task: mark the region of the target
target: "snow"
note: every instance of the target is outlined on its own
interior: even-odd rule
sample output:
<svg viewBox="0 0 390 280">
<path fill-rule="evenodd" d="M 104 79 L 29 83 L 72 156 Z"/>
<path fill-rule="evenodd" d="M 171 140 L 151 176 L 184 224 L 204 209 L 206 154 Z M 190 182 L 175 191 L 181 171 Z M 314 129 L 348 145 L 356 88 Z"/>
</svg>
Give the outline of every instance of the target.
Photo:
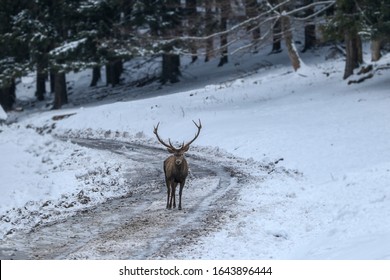
<svg viewBox="0 0 390 280">
<path fill-rule="evenodd" d="M 0 106 L 0 121 L 5 121 L 7 118 L 8 117 L 1 105 Z"/>
<path fill-rule="evenodd" d="M 60 207 L 53 207 L 43 210 L 46 201 L 58 206 L 68 201 L 68 197 L 91 188 L 82 178 L 92 173 L 97 174 L 102 181 L 110 179 L 103 176 L 104 172 L 95 172 L 116 164 L 120 168 L 127 163 L 117 161 L 112 154 L 80 147 L 72 143 L 60 141 L 51 134 L 37 132 L 38 128 L 53 129 L 57 135 L 71 134 L 81 136 L 99 137 L 116 132 L 119 139 L 135 139 L 155 144 L 153 126 L 160 122 L 159 133 L 179 143 L 193 137 L 195 129 L 191 121 L 201 119 L 203 127 L 201 134 L 193 145 L 200 147 L 211 147 L 244 158 L 262 162 L 265 158 L 274 159 L 284 158 L 280 165 L 302 175 L 289 177 L 271 173 L 265 180 L 250 184 L 241 190 L 241 196 L 236 206 L 238 215 L 219 230 L 204 237 L 190 248 L 176 253 L 175 258 L 200 259 L 390 259 L 390 125 L 389 73 L 384 70 L 362 84 L 347 85 L 342 79 L 343 60 L 324 60 L 325 54 L 307 54 L 303 69 L 293 72 L 285 54 L 276 55 L 267 67 L 233 78 L 210 66 L 202 68 L 200 63 L 186 69 L 186 79 L 192 75 L 210 82 L 203 86 L 198 80 L 191 84 L 184 81 L 176 88 L 172 85 L 172 94 L 162 95 L 167 89 L 148 93 L 147 98 L 78 108 L 70 106 L 60 111 L 38 112 L 19 116 L 17 123 L 0 127 L 1 181 L 0 216 L 2 220 L 0 231 L 2 236 L 13 227 L 3 219 L 17 219 L 17 210 L 30 207 L 39 213 L 61 212 L 59 216 L 69 212 Z M 99 196 L 93 197 L 96 203 L 117 194 L 114 190 L 102 189 Z M 124 188 L 120 173 L 116 173 L 116 191 Z M 52 116 L 75 114 L 54 122 Z M 243 66 L 258 56 L 240 59 Z M 386 64 L 390 59 L 388 54 L 380 62 Z M 80 202 L 75 209 L 84 207 Z M 84 84 L 78 84 L 82 91 Z M 23 228 L 31 225 L 19 225 Z"/>
</svg>

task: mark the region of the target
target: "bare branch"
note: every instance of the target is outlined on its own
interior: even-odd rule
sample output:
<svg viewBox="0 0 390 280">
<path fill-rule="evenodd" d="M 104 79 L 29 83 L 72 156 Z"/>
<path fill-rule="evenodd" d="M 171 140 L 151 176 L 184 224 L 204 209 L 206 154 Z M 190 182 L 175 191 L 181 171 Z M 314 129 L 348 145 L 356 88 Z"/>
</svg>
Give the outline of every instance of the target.
<svg viewBox="0 0 390 280">
<path fill-rule="evenodd" d="M 306 21 L 315 17 L 328 9 L 334 5 L 335 5 L 336 1 L 334 0 L 332 1 L 323 1 L 312 3 L 302 7 L 296 9 L 289 12 L 286 12 L 286 15 L 292 15 L 299 12 L 303 11 L 310 8 L 318 6 L 325 5 L 324 7 L 312 14 L 304 18 L 300 18 L 294 17 L 294 19 L 302 21 Z"/>
</svg>

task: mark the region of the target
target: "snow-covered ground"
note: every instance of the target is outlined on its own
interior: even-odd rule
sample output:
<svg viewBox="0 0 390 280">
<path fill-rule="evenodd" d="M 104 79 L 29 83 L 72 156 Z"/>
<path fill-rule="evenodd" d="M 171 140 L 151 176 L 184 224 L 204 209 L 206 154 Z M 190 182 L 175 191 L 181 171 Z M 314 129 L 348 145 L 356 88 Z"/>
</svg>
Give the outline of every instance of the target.
<svg viewBox="0 0 390 280">
<path fill-rule="evenodd" d="M 55 139 L 53 135 L 74 135 L 80 137 L 107 137 L 130 141 L 135 140 L 157 145 L 153 133 L 153 126 L 160 122 L 160 134 L 180 143 L 194 136 L 195 128 L 191 121 L 201 119 L 204 128 L 193 146 L 208 147 L 258 162 L 283 158 L 279 164 L 301 175 L 292 177 L 269 174 L 267 180 L 243 187 L 236 209 L 238 216 L 223 226 L 222 230 L 209 234 L 184 251 L 175 253 L 175 258 L 200 259 L 390 259 L 390 71 L 379 70 L 374 77 L 362 83 L 349 85 L 342 79 L 343 59 L 325 60 L 325 49 L 303 56 L 306 65 L 296 73 L 292 71 L 285 54 L 270 56 L 255 55 L 233 58 L 227 67 L 219 68 L 199 62 L 185 67 L 182 83 L 162 88 L 151 86 L 141 89 L 124 89 L 118 100 L 82 107 L 70 105 L 59 111 L 33 111 L 18 113 L 13 112 L 10 117 L 19 121 L 9 126 L 0 126 L 0 175 L 1 179 L 0 216 L 0 238 L 14 229 L 27 227 L 55 216 L 63 217 L 83 207 L 83 202 L 68 208 L 69 197 L 98 184 L 97 195 L 90 198 L 96 203 L 125 192 L 126 183 L 120 174 L 127 162 L 118 162 L 117 158 L 109 153 L 89 149 Z M 81 73 L 72 76 L 75 95 L 87 90 L 88 77 Z M 18 86 L 25 90 L 24 99 L 31 97 L 31 77 Z M 26 214 L 35 213 L 34 220 L 24 225 L 20 220 Z M 378 63 L 389 64 L 390 58 L 388 54 Z M 52 116 L 72 114 L 59 119 Z"/>
</svg>

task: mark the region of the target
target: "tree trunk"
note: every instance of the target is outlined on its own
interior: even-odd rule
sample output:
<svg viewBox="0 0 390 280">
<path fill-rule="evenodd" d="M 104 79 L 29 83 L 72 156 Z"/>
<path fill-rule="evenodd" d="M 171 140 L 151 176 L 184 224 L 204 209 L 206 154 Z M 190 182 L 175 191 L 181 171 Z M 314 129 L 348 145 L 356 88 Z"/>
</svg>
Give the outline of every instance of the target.
<svg viewBox="0 0 390 280">
<path fill-rule="evenodd" d="M 305 27 L 305 44 L 303 49 L 302 52 L 306 52 L 307 50 L 312 49 L 315 47 L 316 43 L 316 27 L 314 23 L 307 23 Z"/>
<path fill-rule="evenodd" d="M 40 71 L 38 70 L 37 69 L 36 86 L 36 91 L 35 96 L 38 98 L 36 99 L 40 101 L 44 100 L 44 95 L 46 92 L 46 81 L 47 73 L 38 72 Z"/>
<path fill-rule="evenodd" d="M 363 61 L 363 57 L 362 44 L 360 37 L 358 33 L 359 27 L 357 21 L 359 20 L 356 15 L 359 11 L 356 1 L 352 0 L 347 0 L 345 5 L 341 6 L 342 12 L 349 16 L 354 15 L 351 20 L 350 24 L 346 27 L 344 33 L 344 37 L 346 49 L 346 59 L 344 75 L 343 79 L 346 79 L 353 74 L 354 69 L 358 68 Z"/>
<path fill-rule="evenodd" d="M 275 23 L 273 27 L 273 44 L 271 53 L 278 53 L 282 51 L 281 46 L 281 40 L 282 36 L 281 32 L 281 23 L 279 18 Z"/>
<path fill-rule="evenodd" d="M 49 61 L 48 54 L 46 53 L 41 53 L 36 56 L 37 63 L 37 86 L 36 90 L 35 95 L 39 101 L 41 101 L 45 99 L 47 74 L 47 69 L 49 65 Z"/>
<path fill-rule="evenodd" d="M 282 16 L 281 19 L 281 24 L 283 35 L 288 53 L 290 60 L 294 70 L 297 71 L 301 66 L 301 62 L 297 50 L 293 41 L 293 37 L 292 33 L 290 20 L 289 16 Z"/>
<path fill-rule="evenodd" d="M 106 71 L 105 70 L 106 74 L 106 84 L 107 86 L 111 84 L 112 84 L 113 78 L 113 76 L 112 72 L 113 73 L 112 67 L 113 67 L 111 62 L 107 62 L 109 63 L 106 63 L 105 67 Z"/>
<path fill-rule="evenodd" d="M 39 101 L 40 101 L 44 100 L 44 96 L 46 92 L 46 83 L 48 76 L 48 65 L 49 63 L 48 54 L 44 52 L 40 52 L 40 53 L 36 55 L 37 66 L 36 79 L 36 90 L 35 95 Z"/>
<path fill-rule="evenodd" d="M 164 53 L 162 57 L 162 68 L 161 83 L 163 83 L 164 84 L 168 82 L 175 83 L 179 81 L 179 76 L 181 75 L 180 68 L 180 56 L 175 54 L 165 53 Z"/>
<path fill-rule="evenodd" d="M 306 51 L 315 47 L 317 41 L 316 38 L 316 26 L 314 22 L 310 20 L 305 24 L 304 34 L 305 38 L 305 40 L 304 47 L 302 51 L 302 52 L 306 52 Z M 313 6 L 312 8 L 307 8 L 304 13 L 304 17 L 308 17 L 314 14 L 315 13 Z M 303 4 L 304 5 L 309 5 L 313 3 L 313 0 L 305 0 Z"/>
<path fill-rule="evenodd" d="M 0 88 L 0 104 L 6 112 L 12 110 L 13 104 L 15 103 L 16 97 L 16 93 L 15 95 L 16 89 L 16 87 L 14 79 L 13 79 L 6 84 L 1 87 Z"/>
<path fill-rule="evenodd" d="M 346 31 L 345 34 L 346 56 L 346 62 L 345 66 L 344 77 L 342 78 L 346 79 L 353 74 L 354 69 L 358 68 L 359 66 L 362 62 L 362 44 L 358 34 L 356 32 L 350 31 Z"/>
<path fill-rule="evenodd" d="M 258 0 L 245 0 L 245 5 L 246 15 L 248 19 L 256 17 L 259 13 L 259 5 L 257 1 Z M 260 27 L 256 22 L 248 26 L 247 30 L 251 32 L 254 45 L 254 50 L 257 51 L 257 49 L 256 45 L 261 37 L 261 32 Z"/>
<path fill-rule="evenodd" d="M 106 64 L 106 84 L 109 85 L 111 84 L 113 87 L 119 84 L 120 82 L 120 77 L 123 71 L 123 64 L 121 59 L 117 59 L 112 61 L 111 61 Z"/>
<path fill-rule="evenodd" d="M 66 84 L 66 76 L 65 72 L 60 71 L 55 73 L 55 92 L 54 90 L 55 96 L 53 108 L 54 109 L 60 109 L 63 105 L 68 103 L 68 98 Z"/>
<path fill-rule="evenodd" d="M 55 92 L 55 81 L 56 71 L 54 69 L 50 69 L 49 73 L 50 81 L 50 92 L 53 93 Z"/>
<path fill-rule="evenodd" d="M 101 71 L 100 66 L 95 66 L 94 68 L 93 66 L 92 73 L 92 78 L 91 82 L 90 87 L 95 87 L 100 79 L 101 79 Z"/>
<path fill-rule="evenodd" d="M 188 32 L 189 36 L 195 36 L 197 33 L 197 27 L 198 29 L 197 22 L 197 1 L 195 0 L 187 0 L 186 3 L 186 7 L 188 18 Z M 192 59 L 191 63 L 193 63 L 198 59 L 197 52 L 197 48 L 195 43 L 194 42 L 190 42 L 190 48 Z"/>
<path fill-rule="evenodd" d="M 36 80 L 36 91 L 35 95 L 39 101 L 45 100 L 44 99 L 44 95 L 46 92 L 46 83 L 47 75 L 46 66 L 47 66 L 42 60 L 37 62 Z"/>
<path fill-rule="evenodd" d="M 213 33 L 214 25 L 214 19 L 212 9 L 212 1 L 205 1 L 205 27 L 206 35 L 210 35 Z M 213 55 L 214 51 L 213 44 L 213 38 L 209 38 L 207 39 L 206 40 L 206 51 L 205 62 L 209 61 Z"/>
<path fill-rule="evenodd" d="M 371 46 L 371 60 L 374 62 L 380 60 L 381 56 L 381 50 L 382 40 L 378 38 L 374 38 L 376 39 L 372 39 Z"/>
<path fill-rule="evenodd" d="M 220 11 L 220 31 L 226 31 L 227 29 L 227 24 L 229 16 L 230 10 L 230 1 L 226 1 L 218 0 L 218 4 Z M 227 63 L 228 63 L 228 35 L 225 33 L 220 36 L 220 48 L 221 56 L 220 61 L 218 65 L 218 67 L 220 67 Z"/>
</svg>

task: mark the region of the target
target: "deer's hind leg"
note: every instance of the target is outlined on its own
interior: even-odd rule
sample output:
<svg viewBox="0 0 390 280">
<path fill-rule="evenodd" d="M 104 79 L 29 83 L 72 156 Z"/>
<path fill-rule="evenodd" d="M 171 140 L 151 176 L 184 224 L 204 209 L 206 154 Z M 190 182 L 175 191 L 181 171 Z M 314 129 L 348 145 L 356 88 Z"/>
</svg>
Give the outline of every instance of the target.
<svg viewBox="0 0 390 280">
<path fill-rule="evenodd" d="M 171 190 L 171 184 L 169 180 L 167 179 L 166 178 L 167 194 L 167 200 L 166 209 L 170 209 L 171 208 L 170 206 Z"/>
<path fill-rule="evenodd" d="M 185 180 L 182 180 L 184 181 L 180 183 L 179 196 L 179 205 L 178 210 L 182 210 L 181 199 L 182 201 L 182 192 L 185 184 Z"/>
</svg>

